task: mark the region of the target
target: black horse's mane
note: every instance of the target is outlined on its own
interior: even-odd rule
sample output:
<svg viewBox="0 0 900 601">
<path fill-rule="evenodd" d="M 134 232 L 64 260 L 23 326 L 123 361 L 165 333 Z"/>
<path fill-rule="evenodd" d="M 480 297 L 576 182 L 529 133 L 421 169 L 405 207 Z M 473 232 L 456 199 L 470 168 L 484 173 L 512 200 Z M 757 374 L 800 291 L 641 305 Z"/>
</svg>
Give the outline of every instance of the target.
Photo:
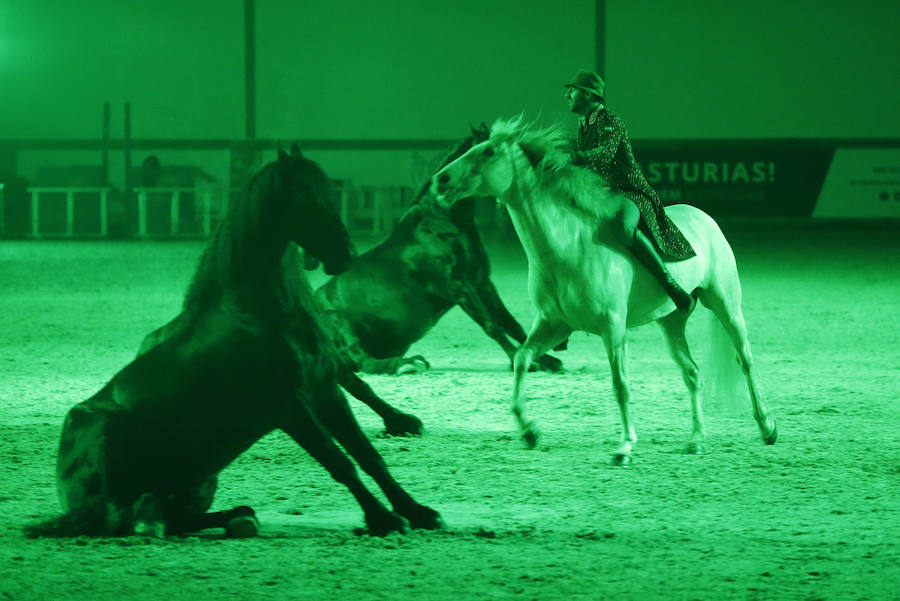
<svg viewBox="0 0 900 601">
<path fill-rule="evenodd" d="M 474 211 L 474 197 L 462 199 L 456 203 L 449 211 L 439 208 L 432 203 L 423 202 L 430 192 L 432 178 L 428 178 L 422 185 L 394 230 L 390 234 L 391 238 L 396 237 L 404 240 L 411 230 L 416 227 L 424 217 L 437 213 L 446 213 L 456 226 L 467 232 L 473 231 L 474 224 L 472 215 Z M 436 165 L 435 173 L 464 154 L 476 144 L 489 139 L 490 132 L 486 124 L 482 122 L 478 127 L 470 126 L 472 133 L 450 149 Z"/>
<path fill-rule="evenodd" d="M 251 314 L 270 320 L 293 322 L 303 315 L 312 320 L 314 306 L 310 286 L 304 277 L 296 244 L 288 240 L 275 209 L 292 200 L 281 197 L 287 193 L 282 186 L 283 175 L 278 160 L 267 165 L 252 178 L 243 193 L 234 197 L 201 257 L 184 299 L 183 311 L 191 318 L 213 305 L 226 306 L 239 316 Z"/>
</svg>

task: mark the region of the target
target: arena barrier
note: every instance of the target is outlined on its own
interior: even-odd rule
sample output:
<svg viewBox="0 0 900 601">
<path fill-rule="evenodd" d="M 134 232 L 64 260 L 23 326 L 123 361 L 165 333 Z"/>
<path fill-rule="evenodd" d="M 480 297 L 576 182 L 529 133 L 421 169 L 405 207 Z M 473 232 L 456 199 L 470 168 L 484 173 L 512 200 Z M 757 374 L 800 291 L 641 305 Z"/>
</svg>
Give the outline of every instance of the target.
<svg viewBox="0 0 900 601">
<path fill-rule="evenodd" d="M 28 187 L 30 208 L 31 226 L 30 234 L 31 238 L 58 237 L 91 236 L 104 237 L 108 235 L 108 199 L 111 188 L 107 187 Z M 76 208 L 79 217 L 88 213 L 90 217 L 76 219 Z M 86 205 L 96 207 L 85 211 Z"/>
<path fill-rule="evenodd" d="M 28 237 L 36 239 L 107 237 L 111 235 L 110 222 L 122 221 L 119 235 L 144 239 L 187 238 L 208 238 L 226 207 L 228 196 L 223 188 L 214 186 L 133 188 L 132 202 L 113 203 L 118 209 L 111 207 L 111 187 L 28 187 L 30 224 Z M 352 235 L 381 236 L 391 231 L 412 199 L 412 189 L 404 186 L 355 186 L 348 180 L 334 180 L 340 216 Z M 231 190 L 228 194 L 239 194 L 240 190 Z"/>
</svg>

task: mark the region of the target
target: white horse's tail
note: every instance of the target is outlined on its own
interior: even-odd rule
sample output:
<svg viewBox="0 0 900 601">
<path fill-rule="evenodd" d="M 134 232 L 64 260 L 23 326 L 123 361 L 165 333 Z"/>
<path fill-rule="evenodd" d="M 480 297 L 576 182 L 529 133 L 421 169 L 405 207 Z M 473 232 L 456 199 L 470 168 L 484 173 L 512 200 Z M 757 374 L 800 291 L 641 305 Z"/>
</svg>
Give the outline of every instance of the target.
<svg viewBox="0 0 900 601">
<path fill-rule="evenodd" d="M 746 411 L 750 404 L 750 398 L 746 378 L 740 366 L 734 345 L 720 321 L 715 314 L 698 303 L 698 310 L 705 314 L 705 343 L 702 356 L 703 362 L 701 367 L 702 393 L 701 399 L 704 406 L 715 409 L 724 409 L 728 412 L 746 415 Z"/>
</svg>

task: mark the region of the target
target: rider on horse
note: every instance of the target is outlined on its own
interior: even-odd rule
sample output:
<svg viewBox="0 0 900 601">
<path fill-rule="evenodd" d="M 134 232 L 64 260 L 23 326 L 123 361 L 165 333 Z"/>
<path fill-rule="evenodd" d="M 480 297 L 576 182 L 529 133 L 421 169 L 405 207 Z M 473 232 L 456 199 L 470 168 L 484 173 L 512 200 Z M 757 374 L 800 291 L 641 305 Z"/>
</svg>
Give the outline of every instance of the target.
<svg viewBox="0 0 900 601">
<path fill-rule="evenodd" d="M 672 277 L 663 260 L 680 261 L 695 257 L 695 252 L 682 234 L 667 216 L 660 199 L 644 177 L 636 161 L 623 123 L 617 115 L 604 105 L 605 82 L 594 72 L 579 71 L 569 83 L 565 84 L 570 110 L 582 116 L 573 159 L 575 164 L 591 170 L 602 176 L 616 196 L 609 199 L 619 203 L 611 224 L 617 237 L 655 278 L 681 311 L 689 312 L 695 301 Z"/>
</svg>

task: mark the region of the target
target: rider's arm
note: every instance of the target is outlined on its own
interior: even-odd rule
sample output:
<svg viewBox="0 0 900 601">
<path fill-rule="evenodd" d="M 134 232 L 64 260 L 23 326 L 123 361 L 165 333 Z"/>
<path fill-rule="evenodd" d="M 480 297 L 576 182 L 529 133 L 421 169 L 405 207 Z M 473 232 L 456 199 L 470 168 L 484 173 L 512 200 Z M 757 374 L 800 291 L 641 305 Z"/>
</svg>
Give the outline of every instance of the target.
<svg viewBox="0 0 900 601">
<path fill-rule="evenodd" d="M 590 126 L 597 129 L 598 142 L 595 147 L 583 150 L 578 158 L 580 163 L 599 173 L 607 173 L 621 142 L 625 135 L 625 129 L 620 119 L 609 111 L 604 111 L 605 118 Z"/>
</svg>

